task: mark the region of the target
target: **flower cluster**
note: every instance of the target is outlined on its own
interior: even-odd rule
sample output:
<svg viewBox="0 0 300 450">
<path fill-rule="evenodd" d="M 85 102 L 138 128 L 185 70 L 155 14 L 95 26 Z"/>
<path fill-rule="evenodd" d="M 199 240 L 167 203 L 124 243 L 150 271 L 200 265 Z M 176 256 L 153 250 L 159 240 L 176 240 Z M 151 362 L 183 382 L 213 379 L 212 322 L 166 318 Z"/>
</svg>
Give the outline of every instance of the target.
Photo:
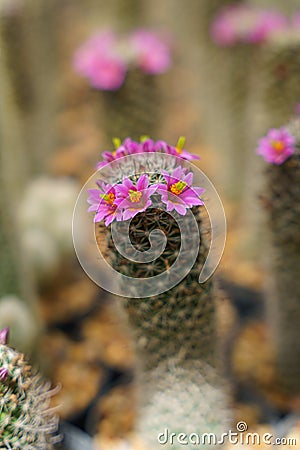
<svg viewBox="0 0 300 450">
<path fill-rule="evenodd" d="M 161 196 L 161 201 L 165 206 L 167 211 L 171 211 L 175 210 L 179 215 L 185 215 L 188 208 L 198 205 L 203 205 L 203 201 L 199 198 L 205 189 L 193 186 L 193 173 L 187 169 L 179 165 L 170 173 L 161 169 L 161 177 L 154 181 L 150 181 L 149 176 L 145 174 L 140 175 L 138 179 L 134 181 L 125 176 L 120 182 L 113 185 L 100 180 L 97 183 L 98 188 L 89 190 L 88 202 L 90 205 L 88 212 L 95 212 L 94 222 L 100 222 L 104 220 L 106 226 L 110 225 L 114 220 L 118 221 L 127 220 L 132 218 L 139 213 L 144 211 L 152 205 L 152 196 L 156 194 Z M 193 159 L 198 158 L 182 148 L 184 144 L 184 140 L 180 138 L 177 147 L 169 146 L 165 141 L 159 141 L 155 142 L 148 138 L 142 142 L 137 142 L 127 138 L 119 147 L 114 154 L 107 155 L 108 152 L 104 152 L 105 164 L 114 159 L 128 154 L 141 153 L 146 153 L 158 151 L 164 151 L 171 155 L 182 156 L 183 159 Z"/>
<path fill-rule="evenodd" d="M 215 43 L 223 47 L 229 47 L 239 43 L 250 44 L 257 44 L 265 42 L 271 34 L 279 30 L 288 29 L 290 20 L 277 10 L 264 9 L 256 7 L 247 3 L 241 3 L 226 7 L 219 12 L 212 22 L 211 31 L 212 38 Z"/>
<path fill-rule="evenodd" d="M 97 89 L 104 90 L 117 90 L 122 86 L 125 80 L 127 71 L 129 67 L 135 67 L 147 74 L 158 74 L 166 72 L 169 68 L 171 64 L 171 55 L 169 46 L 166 40 L 159 36 L 156 32 L 145 29 L 137 29 L 127 36 L 121 37 L 111 30 L 101 31 L 93 35 L 76 50 L 73 61 L 74 69 L 81 75 L 87 78 L 92 86 Z"/>
<path fill-rule="evenodd" d="M 283 128 L 269 130 L 266 136 L 260 139 L 259 144 L 257 149 L 257 153 L 263 157 L 266 162 L 276 165 L 280 165 L 284 163 L 295 151 L 296 140 L 294 136 L 287 130 L 289 129 L 283 127 Z"/>
<path fill-rule="evenodd" d="M 185 143 L 185 139 L 182 136 L 178 141 L 176 146 L 169 145 L 169 144 L 162 140 L 154 141 L 147 137 L 142 138 L 141 142 L 137 142 L 128 137 L 122 142 L 117 139 L 113 140 L 116 148 L 113 152 L 106 151 L 102 153 L 103 161 L 100 161 L 97 165 L 97 169 L 103 167 L 109 163 L 118 159 L 125 156 L 134 154 L 154 152 L 160 152 L 175 156 L 186 160 L 190 160 L 199 159 L 197 155 L 192 154 L 183 148 Z"/>
</svg>

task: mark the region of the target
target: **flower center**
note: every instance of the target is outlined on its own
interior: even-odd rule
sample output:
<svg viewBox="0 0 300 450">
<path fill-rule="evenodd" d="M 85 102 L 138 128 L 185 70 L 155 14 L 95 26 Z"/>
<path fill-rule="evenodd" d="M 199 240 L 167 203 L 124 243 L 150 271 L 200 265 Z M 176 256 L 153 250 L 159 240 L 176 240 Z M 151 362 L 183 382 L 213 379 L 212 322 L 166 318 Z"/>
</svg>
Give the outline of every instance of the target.
<svg viewBox="0 0 300 450">
<path fill-rule="evenodd" d="M 129 194 L 130 200 L 131 202 L 135 203 L 139 202 L 142 196 L 142 192 L 139 191 L 129 190 Z"/>
<path fill-rule="evenodd" d="M 182 149 L 178 147 L 175 147 L 176 152 L 179 154 L 183 153 L 182 152 Z"/>
<path fill-rule="evenodd" d="M 110 193 L 101 195 L 101 196 L 104 200 L 107 203 L 112 205 L 114 204 L 115 196 L 112 192 Z"/>
<path fill-rule="evenodd" d="M 280 153 L 284 150 L 285 146 L 285 144 L 281 141 L 273 141 L 272 145 L 275 151 L 279 153 Z"/>
<path fill-rule="evenodd" d="M 182 181 L 178 181 L 178 182 L 173 184 L 170 186 L 170 190 L 173 194 L 178 195 L 180 195 L 184 189 L 187 185 L 186 183 Z"/>
</svg>

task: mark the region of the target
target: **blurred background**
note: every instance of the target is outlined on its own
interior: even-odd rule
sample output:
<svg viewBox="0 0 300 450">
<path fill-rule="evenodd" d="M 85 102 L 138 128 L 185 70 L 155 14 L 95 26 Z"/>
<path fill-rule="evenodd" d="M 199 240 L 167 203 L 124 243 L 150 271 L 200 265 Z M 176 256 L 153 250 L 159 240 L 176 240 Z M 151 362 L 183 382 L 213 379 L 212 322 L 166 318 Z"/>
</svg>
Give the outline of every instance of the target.
<svg viewBox="0 0 300 450">
<path fill-rule="evenodd" d="M 272 127 L 281 127 L 300 113 L 300 0 L 250 0 L 246 2 L 229 0 L 150 0 L 0 0 L 0 326 L 10 325 L 13 345 L 30 355 L 53 383 L 63 385 L 53 402 L 60 405 L 61 418 L 88 433 L 100 447 L 102 442 L 126 439 L 134 433 L 136 419 L 134 372 L 135 362 L 126 322 L 118 307 L 118 301 L 93 283 L 82 270 L 76 258 L 72 241 L 72 215 L 77 196 L 89 176 L 93 174 L 103 151 L 113 149 L 112 139 L 147 135 L 156 140 L 162 139 L 175 146 L 179 136 L 186 136 L 186 149 L 202 157 L 197 164 L 211 179 L 223 202 L 228 224 L 227 245 L 217 274 L 224 296 L 221 317 L 225 359 L 224 369 L 233 387 L 232 399 L 236 419 L 241 418 L 253 426 L 269 423 L 299 410 L 299 394 L 285 395 L 279 390 L 272 356 L 274 348 L 269 332 L 264 293 L 266 289 L 270 256 L 267 245 L 265 163 L 255 152 L 258 141 Z"/>
</svg>

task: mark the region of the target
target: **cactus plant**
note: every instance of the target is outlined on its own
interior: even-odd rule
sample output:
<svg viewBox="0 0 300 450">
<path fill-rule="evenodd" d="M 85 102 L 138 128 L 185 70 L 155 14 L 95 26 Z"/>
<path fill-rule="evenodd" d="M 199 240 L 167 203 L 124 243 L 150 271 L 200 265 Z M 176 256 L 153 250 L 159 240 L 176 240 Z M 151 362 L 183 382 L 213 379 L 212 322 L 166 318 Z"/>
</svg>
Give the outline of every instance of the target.
<svg viewBox="0 0 300 450">
<path fill-rule="evenodd" d="M 170 65 L 170 50 L 167 41 L 156 32 L 146 29 L 136 29 L 122 36 L 111 30 L 101 31 L 96 33 L 89 39 L 75 52 L 74 61 L 74 67 L 77 72 L 88 79 L 92 87 L 100 91 L 101 121 L 106 137 L 119 136 L 123 139 L 129 135 L 136 139 L 150 130 L 155 136 L 160 122 L 161 104 L 161 95 L 158 80 L 154 75 L 166 72 Z"/>
<path fill-rule="evenodd" d="M 292 29 L 291 24 L 288 29 L 279 31 L 272 35 L 261 49 L 256 62 L 255 71 L 251 72 L 250 89 L 251 94 L 248 99 L 247 113 L 247 132 L 245 136 L 245 165 L 246 169 L 244 177 L 243 201 L 240 215 L 242 224 L 248 232 L 249 239 L 245 239 L 248 248 L 247 257 L 252 257 L 254 261 L 259 257 L 260 249 L 256 244 L 256 235 L 261 232 L 263 219 L 257 210 L 255 199 L 263 187 L 263 164 L 255 155 L 253 150 L 259 137 L 263 135 L 268 128 L 279 127 L 290 119 L 293 114 L 300 95 L 300 89 L 298 81 L 298 76 L 300 65 L 299 51 L 300 47 L 300 37 L 299 30 Z M 254 172 L 256 176 L 252 177 Z"/>
<path fill-rule="evenodd" d="M 261 140 L 258 150 L 269 164 L 266 172 L 267 184 L 265 199 L 267 210 L 271 249 L 270 274 L 270 288 L 268 294 L 268 308 L 272 334 L 275 343 L 276 359 L 276 365 L 282 389 L 289 395 L 300 394 L 300 336 L 299 332 L 300 310 L 299 304 L 300 286 L 298 269 L 300 261 L 300 193 L 299 189 L 300 171 L 300 121 L 292 121 L 286 128 L 271 130 L 266 137 Z"/>
<path fill-rule="evenodd" d="M 49 407 L 49 402 L 54 391 L 49 391 L 49 385 L 43 381 L 41 375 L 35 372 L 26 360 L 23 354 L 13 349 L 7 345 L 8 335 L 8 328 L 0 330 L 0 402 L 1 406 L 0 421 L 0 442 L 1 448 L 12 450 L 21 449 L 32 450 L 36 449 L 45 450 L 51 450 L 53 444 L 58 441 L 57 430 L 57 418 L 54 413 Z"/>
<path fill-rule="evenodd" d="M 184 168 L 184 158 L 191 160 L 194 156 L 182 148 L 183 140 L 175 148 L 162 141 L 154 142 L 148 139 L 140 143 L 127 139 L 111 154 L 105 153 L 97 189 L 89 190 L 90 211 L 95 211 L 96 233 L 99 246 L 113 268 L 126 277 L 121 283 L 119 292 L 126 291 L 127 298 L 122 300 L 133 331 L 140 368 L 139 377 L 143 391 L 144 413 L 147 417 L 147 402 L 154 392 L 163 392 L 167 386 L 172 389 L 174 379 L 196 382 L 200 372 L 207 383 L 205 388 L 209 391 L 210 383 L 217 384 L 220 395 L 212 396 L 210 406 L 215 412 L 214 420 L 202 420 L 208 428 L 203 427 L 202 431 L 217 429 L 220 433 L 223 425 L 229 423 L 222 381 L 218 373 L 215 314 L 215 288 L 212 279 L 199 285 L 198 277 L 207 255 L 210 238 L 206 215 L 199 196 L 204 190 L 193 186 L 193 174 L 189 166 Z M 132 259 L 135 250 L 145 254 L 151 248 L 151 233 L 159 228 L 167 238 L 165 247 L 158 257 L 148 262 L 138 262 Z M 182 267 L 187 266 L 187 271 L 169 289 L 160 284 L 159 275 L 164 272 L 169 272 L 166 284 L 176 276 L 174 266 L 181 255 Z M 152 412 L 141 429 L 152 449 L 156 439 L 157 423 L 152 422 Z M 193 406 L 189 419 L 197 426 L 201 412 Z M 180 219 L 186 215 L 189 222 L 187 236 L 183 236 Z M 117 228 L 117 237 L 121 236 L 121 247 L 116 250 L 116 236 L 110 223 L 115 220 Z M 111 167 L 107 162 L 129 154 L 134 154 L 134 159 L 121 158 L 117 166 L 112 163 Z M 169 410 L 166 400 L 165 409 L 155 412 L 161 419 L 160 426 L 165 422 L 164 411 Z M 189 254 L 196 249 L 195 256 L 190 268 Z M 219 399 L 220 405 L 213 404 L 212 397 Z M 187 248 L 182 250 L 184 239 L 187 239 Z M 129 241 L 122 241 L 128 230 Z M 161 199 L 155 204 L 155 198 L 160 195 Z M 190 218 L 188 211 L 192 214 L 194 221 Z M 132 283 L 135 278 L 140 284 Z M 201 394 L 197 398 L 201 403 Z M 103 180 L 110 183 L 106 186 Z"/>
<path fill-rule="evenodd" d="M 0 109 L 0 189 L 1 193 L 0 200 L 0 245 L 1 249 L 0 264 L 0 302 L 8 296 L 16 296 L 23 300 L 24 306 L 32 317 L 31 323 L 36 325 L 31 326 L 30 339 L 25 335 L 20 336 L 20 330 L 24 331 L 24 327 L 12 326 L 12 340 L 15 344 L 15 330 L 19 336 L 19 341 L 22 345 L 21 350 L 28 349 L 33 344 L 32 336 L 36 334 L 40 323 L 37 305 L 35 301 L 34 289 L 30 271 L 25 260 L 25 253 L 22 247 L 19 224 L 15 214 L 15 208 L 19 201 L 20 195 L 26 181 L 26 163 L 24 159 L 24 133 L 20 117 L 20 112 L 17 106 L 15 88 L 12 83 L 7 60 L 7 50 L 3 36 L 3 31 L 0 22 L 0 82 L 3 93 Z M 22 321 L 22 317 L 11 317 L 11 322 L 6 314 L 5 320 L 8 325 Z"/>
<path fill-rule="evenodd" d="M 249 94 L 252 95 L 251 88 L 251 81 L 252 67 L 256 67 L 256 61 L 259 56 L 261 48 L 269 37 L 271 33 L 287 26 L 287 18 L 276 10 L 264 9 L 260 6 L 256 7 L 250 3 L 242 3 L 226 5 L 212 20 L 210 32 L 212 41 L 211 46 L 215 45 L 214 53 L 219 56 L 215 63 L 209 62 L 211 71 L 217 79 L 206 77 L 210 82 L 215 81 L 218 87 L 211 106 L 215 111 L 216 120 L 212 121 L 213 126 L 208 137 L 211 144 L 215 149 L 220 151 L 220 156 L 224 168 L 221 172 L 220 179 L 225 193 L 233 199 L 241 200 L 246 167 L 245 162 L 245 155 L 247 148 L 246 136 L 248 135 L 249 121 L 247 114 L 247 105 Z M 221 81 L 217 78 L 221 66 L 224 74 Z M 253 145 L 250 149 L 252 155 Z M 213 84 L 210 89 L 215 89 Z M 219 127 L 214 127 L 217 122 Z"/>
</svg>

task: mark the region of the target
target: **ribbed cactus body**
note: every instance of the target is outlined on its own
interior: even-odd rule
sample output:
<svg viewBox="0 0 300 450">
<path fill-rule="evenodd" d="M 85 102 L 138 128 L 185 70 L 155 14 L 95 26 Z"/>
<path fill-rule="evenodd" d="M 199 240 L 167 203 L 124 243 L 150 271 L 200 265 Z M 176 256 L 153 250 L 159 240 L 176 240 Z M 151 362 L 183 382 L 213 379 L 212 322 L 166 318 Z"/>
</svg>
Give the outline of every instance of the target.
<svg viewBox="0 0 300 450">
<path fill-rule="evenodd" d="M 267 170 L 268 190 L 267 206 L 268 210 L 268 223 L 270 230 L 270 237 L 272 248 L 270 267 L 271 273 L 271 289 L 269 293 L 269 312 L 277 356 L 277 367 L 282 386 L 288 394 L 300 394 L 300 334 L 299 330 L 300 318 L 300 280 L 299 276 L 300 254 L 300 155 L 298 151 L 280 166 L 271 165 Z M 300 127 L 298 122 L 298 126 L 292 125 L 291 130 L 296 137 L 298 145 L 300 141 Z"/>
<path fill-rule="evenodd" d="M 112 138 L 117 136 L 123 139 L 130 135 L 134 139 L 139 139 L 141 135 L 149 134 L 155 138 L 157 135 L 160 122 L 161 100 L 161 93 L 159 87 L 159 82 L 155 76 L 145 74 L 136 69 L 128 72 L 123 86 L 117 91 L 106 91 L 101 92 L 102 108 L 102 121 L 101 125 L 106 137 L 106 145 L 110 144 Z"/>
<path fill-rule="evenodd" d="M 6 345 L 0 344 L 0 402 L 1 406 L 0 415 L 0 447 L 3 449 L 15 450 L 19 449 L 30 450 L 51 450 L 53 443 L 58 440 L 54 436 L 57 429 L 57 419 L 53 413 L 49 408 L 49 403 L 51 395 L 48 384 L 44 382 L 39 374 L 34 372 L 32 368 L 25 359 L 23 354 L 19 353 Z"/>
<path fill-rule="evenodd" d="M 129 320 L 135 335 L 137 351 L 143 363 L 144 368 L 151 368 L 167 358 L 176 357 L 180 360 L 195 359 L 203 358 L 210 363 L 214 363 L 215 335 L 214 311 L 215 309 L 213 284 L 211 280 L 199 285 L 198 277 L 207 255 L 209 237 L 201 218 L 203 207 L 194 207 L 193 212 L 196 218 L 200 233 L 201 243 L 196 261 L 189 274 L 176 286 L 164 293 L 147 298 L 134 298 L 124 299 L 124 306 L 128 313 Z M 174 219 L 165 211 L 149 209 L 134 218 L 130 226 L 130 237 L 133 244 L 141 251 L 149 250 L 149 242 L 147 237 L 150 232 L 158 228 L 164 232 L 167 238 L 167 245 L 162 255 L 151 263 L 140 264 L 127 260 L 119 253 L 114 250 L 110 229 L 102 230 L 106 235 L 109 261 L 117 271 L 131 277 L 152 277 L 169 269 L 174 262 L 180 250 L 180 231 Z M 191 237 L 191 247 L 195 244 L 193 235 Z M 148 283 L 153 283 L 150 278 Z"/>
</svg>

